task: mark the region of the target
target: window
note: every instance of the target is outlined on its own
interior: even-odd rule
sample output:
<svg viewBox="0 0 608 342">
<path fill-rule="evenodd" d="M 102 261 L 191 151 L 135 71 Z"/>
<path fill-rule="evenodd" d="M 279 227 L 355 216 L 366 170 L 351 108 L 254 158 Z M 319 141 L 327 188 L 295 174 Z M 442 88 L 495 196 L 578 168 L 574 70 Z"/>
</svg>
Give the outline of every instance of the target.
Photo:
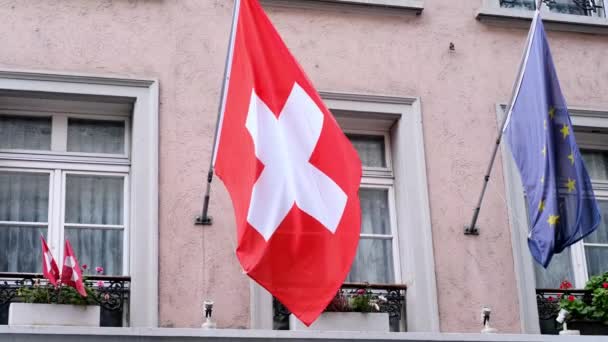
<svg viewBox="0 0 608 342">
<path fill-rule="evenodd" d="M 596 142 L 607 141 L 608 132 L 603 133 L 597 130 L 593 134 L 590 129 L 580 128 L 575 132 L 580 142 L 581 153 L 593 184 L 595 196 L 602 214 L 602 221 L 596 231 L 562 253 L 555 256 L 547 270 L 535 264 L 536 288 L 557 288 L 564 279 L 571 280 L 576 288 L 583 288 L 588 278 L 608 271 L 608 160 L 608 150 L 599 149 Z M 595 142 L 595 149 L 586 148 L 585 143 L 591 141 Z M 608 145 L 604 147 L 608 149 Z"/>
<path fill-rule="evenodd" d="M 69 239 L 80 263 L 95 266 L 103 266 L 107 275 L 127 275 L 128 250 L 123 248 L 128 231 L 127 187 L 130 165 L 128 150 L 128 125 L 132 103 L 118 103 L 121 109 L 110 115 L 79 114 L 78 102 L 74 101 L 62 111 L 32 110 L 25 100 L 20 110 L 0 108 L 0 158 L 19 159 L 9 167 L 5 167 L 0 163 L 0 243 L 0 272 L 41 272 L 41 264 L 39 235 L 44 235 L 60 265 L 64 239 Z M 44 101 L 44 94 L 20 94 L 37 102 Z M 104 108 L 104 103 L 96 103 L 99 107 Z"/>
<path fill-rule="evenodd" d="M 546 7 L 552 12 L 556 13 L 589 16 L 605 16 L 604 4 L 603 0 L 553 0 L 553 1 L 546 3 Z M 536 10 L 536 0 L 499 0 L 500 6 L 504 8 L 513 8 L 531 10 Z"/>
<path fill-rule="evenodd" d="M 359 193 L 362 219 L 361 228 L 361 236 L 356 256 L 346 281 L 358 283 L 364 282 L 380 284 L 388 284 L 396 282 L 399 264 L 398 262 L 399 254 L 396 236 L 397 232 L 394 216 L 395 211 L 394 206 L 393 179 L 392 168 L 390 164 L 389 141 L 388 133 L 384 134 L 366 132 L 346 133 L 357 151 L 362 162 L 363 170 L 363 178 Z"/>
<path fill-rule="evenodd" d="M 103 266 L 106 274 L 127 276 L 131 279 L 128 296 L 129 325 L 135 327 L 152 327 L 158 324 L 158 85 L 154 80 L 8 71 L 0 71 L 0 272 L 41 272 L 41 261 L 39 235 L 45 235 L 53 253 L 60 265 L 64 238 L 70 239 L 80 262 L 94 266 Z"/>
</svg>

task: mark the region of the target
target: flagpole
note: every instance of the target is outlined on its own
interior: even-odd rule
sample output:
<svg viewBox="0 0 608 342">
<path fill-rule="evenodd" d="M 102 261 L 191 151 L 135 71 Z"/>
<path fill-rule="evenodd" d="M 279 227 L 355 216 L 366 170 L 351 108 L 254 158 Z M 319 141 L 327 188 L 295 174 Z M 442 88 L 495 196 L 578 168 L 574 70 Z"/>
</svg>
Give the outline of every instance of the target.
<svg viewBox="0 0 608 342">
<path fill-rule="evenodd" d="M 465 226 L 464 233 L 466 235 L 479 235 L 479 229 L 476 225 L 480 211 L 481 206 L 485 195 L 493 167 L 503 135 L 511 116 L 513 105 L 518 96 L 522 81 L 523 81 L 523 69 L 527 61 L 531 44 L 533 39 L 536 23 L 539 17 L 541 7 L 544 0 L 536 0 L 535 4 L 536 8 L 535 12 L 528 35 L 524 52 L 521 59 L 517 75 L 518 75 L 516 82 L 514 84 L 512 91 L 511 99 L 507 105 L 505 112 L 507 113 L 504 118 L 501 125 L 490 160 L 487 170 L 484 176 L 482 188 L 480 196 L 474 211 L 470 225 Z"/>
<path fill-rule="evenodd" d="M 200 225 L 211 225 L 213 221 L 211 216 L 208 215 L 208 209 L 210 197 L 210 189 L 213 178 L 215 161 L 217 153 L 217 147 L 219 140 L 221 125 L 226 102 L 226 94 L 230 78 L 232 60 L 237 26 L 241 0 L 235 0 L 234 5 L 231 29 L 229 43 L 226 57 L 224 75 L 221 90 L 221 97 L 219 103 L 213 142 L 212 149 L 212 154 L 210 159 L 210 163 L 207 175 L 207 181 L 202 211 L 201 215 L 195 218 L 195 224 Z"/>
</svg>

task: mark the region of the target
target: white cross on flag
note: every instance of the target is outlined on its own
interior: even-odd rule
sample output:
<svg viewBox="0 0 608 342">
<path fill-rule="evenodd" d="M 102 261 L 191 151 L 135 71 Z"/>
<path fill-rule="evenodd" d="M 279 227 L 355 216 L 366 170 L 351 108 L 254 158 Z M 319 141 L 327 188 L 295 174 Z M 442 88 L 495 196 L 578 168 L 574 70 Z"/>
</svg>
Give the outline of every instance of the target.
<svg viewBox="0 0 608 342">
<path fill-rule="evenodd" d="M 358 244 L 361 218 L 358 191 L 361 179 L 361 163 L 355 150 L 323 103 L 317 92 L 283 42 L 256 0 L 242 0 L 239 9 L 232 58 L 228 71 L 230 75 L 224 111 L 220 123 L 215 169 L 230 193 L 235 211 L 238 240 L 237 255 L 242 266 L 249 276 L 270 292 L 308 326 L 318 317 L 335 295 L 349 272 Z"/>
<path fill-rule="evenodd" d="M 49 282 L 55 286 L 57 286 L 57 282 L 60 276 L 58 267 L 56 262 L 51 253 L 45 239 L 41 234 L 42 257 L 43 265 L 43 274 L 45 278 L 49 280 Z"/>
<path fill-rule="evenodd" d="M 73 287 L 84 297 L 88 296 L 87 295 L 84 285 L 82 275 L 79 264 L 73 251 L 70 242 L 66 238 L 65 242 L 64 253 L 64 260 L 62 269 L 61 280 L 62 284 Z"/>
</svg>

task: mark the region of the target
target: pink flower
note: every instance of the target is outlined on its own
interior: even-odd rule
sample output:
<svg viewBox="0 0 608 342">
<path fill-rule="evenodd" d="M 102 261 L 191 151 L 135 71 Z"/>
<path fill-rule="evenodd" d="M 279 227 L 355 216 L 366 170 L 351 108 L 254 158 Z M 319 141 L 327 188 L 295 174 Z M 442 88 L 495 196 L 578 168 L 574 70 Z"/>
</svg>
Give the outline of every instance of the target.
<svg viewBox="0 0 608 342">
<path fill-rule="evenodd" d="M 553 302 L 554 301 L 554 297 L 552 296 L 550 296 L 546 299 L 550 302 Z"/>
<path fill-rule="evenodd" d="M 87 270 L 88 269 L 88 265 L 87 264 L 83 264 L 82 267 L 83 270 Z"/>
<path fill-rule="evenodd" d="M 569 281 L 565 280 L 560 284 L 560 289 L 565 290 L 571 289 L 573 287 L 571 283 Z"/>
<path fill-rule="evenodd" d="M 104 271 L 103 267 L 99 266 L 98 266 L 95 268 L 96 272 L 100 274 L 104 272 Z"/>
<path fill-rule="evenodd" d="M 608 282 L 604 282 L 602 285 L 604 289 L 608 289 Z"/>
<path fill-rule="evenodd" d="M 568 301 L 573 302 L 575 299 L 576 298 L 572 295 L 569 295 L 568 297 Z"/>
<path fill-rule="evenodd" d="M 104 282 L 100 280 L 100 281 L 97 282 L 97 287 L 99 288 L 104 287 Z"/>
<path fill-rule="evenodd" d="M 104 295 L 104 299 L 107 300 L 109 300 L 110 297 L 108 293 L 105 293 Z"/>
<path fill-rule="evenodd" d="M 358 295 L 362 295 L 366 293 L 365 289 L 358 289 L 357 292 Z"/>
</svg>

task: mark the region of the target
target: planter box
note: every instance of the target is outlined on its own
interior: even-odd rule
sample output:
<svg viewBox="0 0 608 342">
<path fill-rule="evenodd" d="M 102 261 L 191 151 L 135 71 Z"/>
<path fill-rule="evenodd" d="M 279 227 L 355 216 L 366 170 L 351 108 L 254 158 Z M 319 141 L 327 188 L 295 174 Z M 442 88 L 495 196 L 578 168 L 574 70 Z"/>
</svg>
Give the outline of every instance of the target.
<svg viewBox="0 0 608 342">
<path fill-rule="evenodd" d="M 309 328 L 305 325 L 293 315 L 290 315 L 290 330 L 295 330 L 299 331 L 306 330 L 329 331 L 364 331 L 389 332 L 390 330 L 388 313 L 369 313 L 347 312 L 324 312 Z"/>
<path fill-rule="evenodd" d="M 47 304 L 15 303 L 11 303 L 9 309 L 8 325 L 48 325 L 71 326 L 81 326 L 98 327 L 100 324 L 100 306 L 90 306 Z"/>
<path fill-rule="evenodd" d="M 573 330 L 579 330 L 582 335 L 608 335 L 608 325 L 598 321 L 578 321 L 575 320 L 568 322 L 568 329 Z"/>
</svg>

